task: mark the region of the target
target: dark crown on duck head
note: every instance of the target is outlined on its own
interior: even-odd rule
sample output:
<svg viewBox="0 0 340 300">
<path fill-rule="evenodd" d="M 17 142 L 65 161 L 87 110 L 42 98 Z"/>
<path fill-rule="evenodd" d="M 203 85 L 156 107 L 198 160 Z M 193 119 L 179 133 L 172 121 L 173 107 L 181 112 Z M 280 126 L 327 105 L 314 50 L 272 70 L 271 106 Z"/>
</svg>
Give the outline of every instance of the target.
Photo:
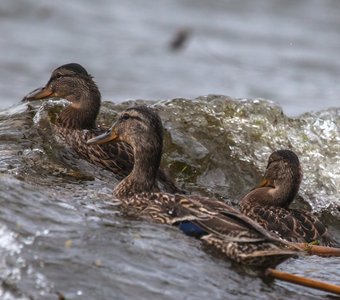
<svg viewBox="0 0 340 300">
<path fill-rule="evenodd" d="M 23 101 L 30 101 L 39 99 L 43 100 L 54 97 L 63 98 L 73 103 L 70 105 L 61 112 L 59 116 L 59 123 L 64 127 L 76 129 L 90 129 L 95 127 L 95 121 L 100 109 L 101 97 L 99 90 L 91 75 L 80 65 L 76 63 L 70 63 L 59 67 L 53 71 L 49 80 L 45 86 L 35 90 L 24 97 Z"/>
<path fill-rule="evenodd" d="M 293 151 L 289 150 L 277 150 L 271 154 L 268 160 L 268 162 L 267 169 L 271 163 L 277 161 L 284 161 L 295 167 L 300 167 L 300 163 L 298 157 Z"/>
<path fill-rule="evenodd" d="M 86 143 L 91 144 L 103 144 L 112 141 L 123 141 L 132 146 L 135 153 L 135 163 L 141 156 L 142 160 L 148 156 L 147 160 L 153 161 L 153 164 L 159 164 L 162 153 L 163 141 L 163 129 L 162 122 L 158 114 L 150 108 L 142 105 L 138 105 L 127 109 L 120 114 L 116 121 L 106 133 L 91 139 Z"/>
<path fill-rule="evenodd" d="M 123 111 L 118 117 L 116 121 L 107 132 L 88 141 L 87 144 L 103 144 L 112 141 L 123 141 L 137 148 L 141 148 L 147 145 L 147 141 L 151 141 L 151 147 L 162 147 L 163 137 L 163 129 L 162 122 L 158 114 L 151 109 L 142 105 L 137 106 L 131 107 Z"/>
<path fill-rule="evenodd" d="M 57 68 L 53 71 L 49 80 L 46 86 L 48 86 L 55 82 L 57 83 L 61 80 L 67 78 L 67 79 L 71 79 L 80 78 L 87 82 L 92 83 L 93 82 L 93 78 L 80 64 L 74 63 L 69 63 L 71 64 L 66 64 L 61 66 Z M 75 81 L 74 83 L 75 87 L 77 87 L 77 83 Z"/>
<path fill-rule="evenodd" d="M 118 118 L 114 125 L 113 125 L 117 133 L 120 137 L 120 140 L 123 140 L 128 143 L 132 146 L 148 146 L 148 141 L 154 141 L 149 145 L 153 147 L 160 146 L 162 147 L 163 139 L 163 128 L 161 120 L 157 113 L 151 109 L 142 105 L 127 108 Z"/>
<path fill-rule="evenodd" d="M 285 184 L 283 185 L 289 184 L 293 186 L 299 186 L 301 182 L 302 178 L 302 172 L 299 160 L 297 156 L 293 151 L 289 150 L 277 150 L 270 155 L 267 166 L 264 176 L 268 181 L 274 183 L 275 186 Z"/>
<path fill-rule="evenodd" d="M 78 74 L 82 74 L 88 76 L 90 76 L 87 71 L 86 71 L 84 67 L 77 63 L 71 63 L 63 65 L 59 67 L 54 71 L 56 71 L 62 69 L 69 70 L 74 72 Z"/>
</svg>

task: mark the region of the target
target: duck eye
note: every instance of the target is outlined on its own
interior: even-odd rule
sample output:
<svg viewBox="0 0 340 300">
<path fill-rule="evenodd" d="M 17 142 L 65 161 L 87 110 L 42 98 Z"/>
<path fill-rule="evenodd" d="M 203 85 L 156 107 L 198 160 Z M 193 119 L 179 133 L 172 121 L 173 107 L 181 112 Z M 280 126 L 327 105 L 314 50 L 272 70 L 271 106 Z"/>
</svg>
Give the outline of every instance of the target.
<svg viewBox="0 0 340 300">
<path fill-rule="evenodd" d="M 56 74 L 55 78 L 58 79 L 62 77 L 62 74 L 58 73 L 59 74 Z"/>
<path fill-rule="evenodd" d="M 121 118 L 122 120 L 126 120 L 130 118 L 131 117 L 127 114 L 124 114 Z"/>
</svg>

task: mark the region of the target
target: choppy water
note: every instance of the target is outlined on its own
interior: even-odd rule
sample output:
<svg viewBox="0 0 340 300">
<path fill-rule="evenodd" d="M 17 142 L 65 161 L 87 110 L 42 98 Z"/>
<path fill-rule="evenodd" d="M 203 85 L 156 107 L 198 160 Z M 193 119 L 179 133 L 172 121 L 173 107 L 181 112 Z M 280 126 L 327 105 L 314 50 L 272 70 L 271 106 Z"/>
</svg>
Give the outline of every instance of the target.
<svg viewBox="0 0 340 300">
<path fill-rule="evenodd" d="M 20 104 L 0 112 L 0 266 L 1 274 L 0 299 L 57 299 L 58 292 L 71 299 L 142 299 L 314 299 L 325 297 L 325 293 L 278 282 L 265 283 L 259 278 L 250 276 L 224 259 L 206 251 L 198 241 L 182 234 L 175 228 L 125 218 L 120 216 L 111 198 L 112 187 L 117 183 L 111 174 L 77 159 L 67 147 L 58 143 L 50 133 L 47 111 L 60 104 L 52 101 L 47 103 Z M 193 100 L 177 99 L 152 104 L 162 116 L 166 131 L 164 164 L 191 192 L 215 196 L 236 206 L 239 196 L 259 181 L 271 150 L 290 146 L 300 155 L 305 175 L 301 191 L 300 205 L 310 206 L 330 227 L 336 238 L 340 240 L 339 195 L 340 145 L 339 136 L 340 116 L 339 109 L 328 110 L 295 118 L 287 118 L 275 104 L 258 100 L 236 101 L 226 97 L 209 96 Z M 280 264 L 280 269 L 301 275 L 340 284 L 339 258 L 302 257 Z M 117 113 L 131 103 L 116 105 L 107 102 L 103 104 L 99 122 L 108 125 Z"/>
<path fill-rule="evenodd" d="M 134 0 L 119 1 L 103 0 L 99 3 L 89 0 L 58 1 L 30 0 L 3 0 L 0 4 L 0 107 L 4 108 L 16 103 L 29 91 L 45 83 L 51 71 L 58 66 L 71 62 L 81 63 L 94 75 L 105 98 L 119 102 L 126 99 L 171 99 L 177 97 L 195 98 L 200 95 L 221 94 L 236 97 L 265 98 L 277 101 L 288 115 L 297 115 L 307 111 L 325 109 L 333 106 L 338 107 L 340 91 L 340 63 L 338 57 L 340 46 L 340 2 L 335 0 L 313 0 L 287 1 L 274 0 L 241 1 L 219 0 L 210 1 L 194 0 L 163 0 L 151 3 Z M 174 35 L 180 28 L 188 28 L 192 33 L 183 51 L 171 52 L 168 46 Z"/>
</svg>

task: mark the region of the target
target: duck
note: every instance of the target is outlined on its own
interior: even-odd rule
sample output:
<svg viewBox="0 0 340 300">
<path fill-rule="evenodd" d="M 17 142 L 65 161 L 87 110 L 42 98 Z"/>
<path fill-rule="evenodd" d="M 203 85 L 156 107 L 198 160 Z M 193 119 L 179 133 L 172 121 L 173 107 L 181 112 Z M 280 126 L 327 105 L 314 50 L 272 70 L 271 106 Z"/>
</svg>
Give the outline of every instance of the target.
<svg viewBox="0 0 340 300">
<path fill-rule="evenodd" d="M 186 234 L 200 239 L 204 244 L 212 247 L 236 263 L 251 267 L 262 268 L 276 265 L 297 254 L 299 250 L 290 248 L 288 243 L 284 242 L 280 238 L 264 229 L 255 222 L 235 209 L 220 201 L 195 195 L 185 195 L 178 193 L 168 193 L 160 191 L 155 183 L 157 171 L 161 161 L 163 146 L 163 129 L 162 122 L 158 114 L 150 107 L 137 105 L 127 109 L 120 114 L 116 121 L 108 131 L 87 141 L 88 145 L 98 144 L 102 145 L 109 142 L 125 142 L 131 146 L 134 156 L 134 165 L 132 171 L 113 190 L 114 197 L 119 200 L 122 213 L 127 216 L 158 223 L 176 226 Z"/>
<path fill-rule="evenodd" d="M 240 211 L 247 216 L 257 222 L 264 228 L 279 235 L 282 238 L 288 241 L 300 243 L 315 243 L 326 246 L 339 247 L 338 242 L 333 239 L 326 226 L 314 215 L 306 210 L 290 208 L 290 206 L 297 195 L 299 190 L 303 175 L 301 165 L 298 157 L 293 151 L 284 149 L 275 151 L 269 156 L 268 163 L 261 183 L 245 195 L 240 201 Z"/>
<path fill-rule="evenodd" d="M 93 164 L 103 168 L 112 172 L 120 179 L 126 176 L 131 172 L 134 162 L 134 158 L 132 148 L 124 142 L 121 142 L 102 145 L 87 145 L 85 141 L 108 130 L 96 125 L 96 121 L 101 105 L 101 94 L 98 87 L 93 78 L 84 67 L 77 63 L 69 63 L 56 68 L 52 73 L 47 83 L 44 87 L 38 88 L 27 94 L 22 100 L 24 102 L 54 98 L 63 98 L 70 102 L 58 115 L 54 126 L 57 134 L 76 152 L 78 156 Z M 177 192 L 182 191 L 175 183 L 165 170 L 161 169 L 157 169 L 157 180 L 164 191 L 171 192 Z"/>
</svg>

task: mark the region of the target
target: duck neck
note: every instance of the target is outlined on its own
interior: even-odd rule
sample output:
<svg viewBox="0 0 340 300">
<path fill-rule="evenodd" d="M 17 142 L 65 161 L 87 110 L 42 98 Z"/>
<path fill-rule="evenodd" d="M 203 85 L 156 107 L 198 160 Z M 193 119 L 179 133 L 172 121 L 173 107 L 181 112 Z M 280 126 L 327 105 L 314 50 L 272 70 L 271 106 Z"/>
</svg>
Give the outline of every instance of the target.
<svg viewBox="0 0 340 300">
<path fill-rule="evenodd" d="M 132 146 L 134 151 L 134 165 L 133 169 L 129 175 L 115 188 L 114 193 L 117 197 L 122 198 L 126 198 L 138 193 L 147 192 L 152 192 L 158 190 L 156 183 L 156 176 L 160 165 L 162 149 L 162 140 L 160 141 L 151 140 L 149 141 L 143 140 L 143 142 Z"/>
<path fill-rule="evenodd" d="M 94 83 L 85 89 L 85 85 L 80 91 L 80 89 L 73 94 L 66 98 L 72 103 L 64 109 L 60 114 L 58 118 L 58 123 L 63 127 L 71 129 L 92 129 L 96 127 L 96 119 L 99 112 L 101 101 L 101 96 L 99 90 Z"/>
</svg>

